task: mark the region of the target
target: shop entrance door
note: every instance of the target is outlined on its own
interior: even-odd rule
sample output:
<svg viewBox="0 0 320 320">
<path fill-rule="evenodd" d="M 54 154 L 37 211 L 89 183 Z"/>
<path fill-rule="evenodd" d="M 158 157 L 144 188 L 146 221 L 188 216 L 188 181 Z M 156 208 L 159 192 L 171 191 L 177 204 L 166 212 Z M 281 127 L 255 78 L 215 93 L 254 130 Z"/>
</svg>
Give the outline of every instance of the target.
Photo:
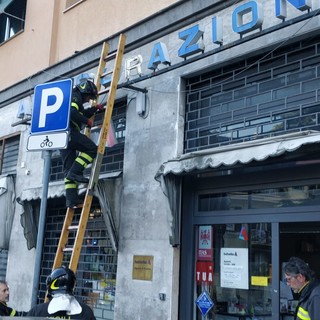
<svg viewBox="0 0 320 320">
<path fill-rule="evenodd" d="M 315 183 L 315 173 L 319 168 L 311 166 L 308 174 L 303 170 L 292 169 L 277 171 L 277 176 L 263 170 L 257 174 L 238 175 L 236 180 L 232 177 L 226 176 L 206 177 L 202 179 L 191 177 L 185 178 L 182 208 L 181 231 L 181 263 L 179 299 L 179 320 L 292 320 L 297 298 L 283 280 L 282 265 L 292 256 L 298 256 L 304 260 L 320 275 L 320 261 L 317 257 L 320 252 L 320 184 Z M 208 296 L 213 302 L 206 304 Z M 301 172 L 304 177 L 297 179 Z"/>
<path fill-rule="evenodd" d="M 315 271 L 315 276 L 320 278 L 320 221 L 315 221 L 305 222 L 223 223 L 203 224 L 195 226 L 195 256 L 194 271 L 192 276 L 194 285 L 192 301 L 196 301 L 192 311 L 193 315 L 190 319 L 197 320 L 294 320 L 294 312 L 298 302 L 298 297 L 287 284 L 282 270 L 283 264 L 294 256 L 299 257 L 309 264 L 310 268 Z M 202 304 L 203 294 L 205 298 L 210 297 L 212 301 L 208 304 L 210 308 L 204 318 Z"/>
</svg>

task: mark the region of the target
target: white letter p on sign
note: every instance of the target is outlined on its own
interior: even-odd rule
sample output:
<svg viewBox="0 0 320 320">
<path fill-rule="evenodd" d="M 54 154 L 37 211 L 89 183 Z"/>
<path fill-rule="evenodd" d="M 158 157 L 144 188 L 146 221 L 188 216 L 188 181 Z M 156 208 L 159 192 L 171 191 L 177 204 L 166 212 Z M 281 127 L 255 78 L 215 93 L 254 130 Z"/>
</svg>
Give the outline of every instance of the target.
<svg viewBox="0 0 320 320">
<path fill-rule="evenodd" d="M 42 92 L 39 120 L 39 128 L 41 127 L 45 127 L 46 121 L 46 116 L 49 114 L 55 113 L 62 106 L 63 100 L 63 92 L 60 88 L 56 87 L 52 87 L 54 88 L 44 89 Z M 55 101 L 52 105 L 48 105 L 48 101 L 50 96 L 55 96 Z"/>
</svg>

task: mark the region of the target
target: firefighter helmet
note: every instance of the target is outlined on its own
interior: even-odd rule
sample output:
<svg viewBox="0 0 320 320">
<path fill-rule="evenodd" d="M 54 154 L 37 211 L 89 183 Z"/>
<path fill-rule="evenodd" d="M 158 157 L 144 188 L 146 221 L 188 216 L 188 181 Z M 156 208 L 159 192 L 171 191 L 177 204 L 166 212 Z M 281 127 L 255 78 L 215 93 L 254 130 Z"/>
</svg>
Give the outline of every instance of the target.
<svg viewBox="0 0 320 320">
<path fill-rule="evenodd" d="M 74 272 L 66 266 L 62 266 L 62 267 L 57 268 L 52 272 L 50 276 L 48 276 L 46 284 L 47 284 L 48 297 L 50 298 L 56 293 L 65 293 L 73 295 L 76 281 L 76 278 Z"/>
<path fill-rule="evenodd" d="M 90 99 L 94 100 L 97 99 L 98 93 L 98 91 L 96 86 L 92 81 L 85 79 L 87 80 L 83 80 L 77 85 L 76 86 L 82 95 L 83 94 L 87 95 L 91 98 Z"/>
</svg>

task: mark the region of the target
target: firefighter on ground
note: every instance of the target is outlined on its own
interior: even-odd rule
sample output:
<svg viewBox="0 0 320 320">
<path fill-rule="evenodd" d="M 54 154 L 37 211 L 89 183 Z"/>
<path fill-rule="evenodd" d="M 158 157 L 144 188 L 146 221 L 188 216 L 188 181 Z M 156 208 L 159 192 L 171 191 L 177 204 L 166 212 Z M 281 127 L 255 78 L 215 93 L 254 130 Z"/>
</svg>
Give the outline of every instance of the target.
<svg viewBox="0 0 320 320">
<path fill-rule="evenodd" d="M 76 282 L 76 278 L 74 272 L 66 266 L 61 266 L 63 267 L 56 268 L 47 279 L 47 289 L 49 301 L 35 306 L 27 313 L 27 316 L 34 317 L 48 317 L 52 318 L 73 319 L 96 320 L 96 319 L 92 310 L 89 306 L 77 300 L 74 296 L 74 289 Z"/>
<path fill-rule="evenodd" d="M 61 149 L 60 152 L 63 163 L 65 188 L 66 190 L 66 207 L 75 208 L 82 203 L 78 195 L 78 183 L 87 183 L 90 181 L 83 176 L 83 172 L 88 165 L 92 163 L 97 153 L 97 145 L 89 138 L 80 131 L 86 126 L 91 127 L 93 123 L 90 118 L 98 111 L 103 111 L 103 106 L 99 104 L 85 109 L 84 104 L 97 99 L 98 95 L 97 87 L 92 81 L 85 79 L 73 88 L 70 108 L 69 137 L 68 145 L 66 149 Z"/>
<path fill-rule="evenodd" d="M 7 302 L 9 302 L 9 287 L 6 281 L 2 280 L 0 280 L 0 316 L 5 316 L 16 317 L 25 316 L 26 314 L 26 312 L 21 311 L 17 311 L 7 305 Z"/>
</svg>

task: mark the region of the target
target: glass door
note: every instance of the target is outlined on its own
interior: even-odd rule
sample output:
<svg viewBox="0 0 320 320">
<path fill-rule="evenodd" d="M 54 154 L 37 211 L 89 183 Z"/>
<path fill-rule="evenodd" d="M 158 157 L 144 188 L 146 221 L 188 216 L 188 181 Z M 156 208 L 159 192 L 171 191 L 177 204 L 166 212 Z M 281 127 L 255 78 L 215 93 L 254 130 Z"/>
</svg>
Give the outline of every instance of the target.
<svg viewBox="0 0 320 320">
<path fill-rule="evenodd" d="M 271 320 L 271 289 L 272 275 L 271 252 L 271 223 L 237 224 L 203 225 L 197 227 L 195 278 L 196 288 L 194 296 L 197 306 L 195 319 L 202 320 L 204 315 L 208 319 L 222 320 L 237 319 L 252 319 Z M 209 310 L 207 310 L 204 303 L 208 298 L 208 306 Z"/>
</svg>

